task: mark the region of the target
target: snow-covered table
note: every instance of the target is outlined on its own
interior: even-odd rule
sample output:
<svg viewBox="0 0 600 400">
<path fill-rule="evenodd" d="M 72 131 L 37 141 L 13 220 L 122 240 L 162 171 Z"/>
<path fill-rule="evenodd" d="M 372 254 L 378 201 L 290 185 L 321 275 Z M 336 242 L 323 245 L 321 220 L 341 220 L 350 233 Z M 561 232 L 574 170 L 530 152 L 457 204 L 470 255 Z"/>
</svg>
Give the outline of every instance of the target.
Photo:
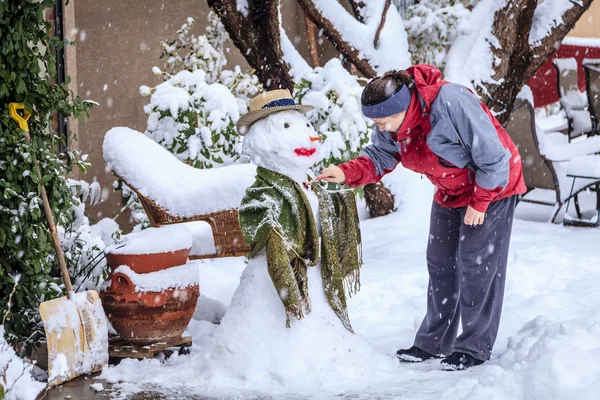
<svg viewBox="0 0 600 400">
<path fill-rule="evenodd" d="M 567 171 L 567 177 L 572 179 L 572 183 L 565 213 L 565 217 L 564 224 L 574 226 L 587 226 L 594 227 L 599 226 L 600 222 L 600 155 L 588 155 L 590 156 L 579 157 L 570 161 Z M 596 193 L 596 207 L 597 213 L 592 219 L 588 220 L 582 219 L 578 197 L 573 195 L 575 184 L 577 179 L 592 180 L 596 182 L 594 185 Z M 574 220 L 567 217 L 571 197 L 574 197 L 574 201 L 578 218 L 578 220 Z"/>
</svg>

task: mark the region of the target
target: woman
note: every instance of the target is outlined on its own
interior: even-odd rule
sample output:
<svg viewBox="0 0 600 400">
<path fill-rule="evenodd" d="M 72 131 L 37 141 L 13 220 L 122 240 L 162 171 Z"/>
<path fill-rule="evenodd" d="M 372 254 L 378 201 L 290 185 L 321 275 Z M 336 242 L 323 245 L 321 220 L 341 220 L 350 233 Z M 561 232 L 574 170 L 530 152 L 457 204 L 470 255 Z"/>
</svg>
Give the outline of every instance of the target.
<svg viewBox="0 0 600 400">
<path fill-rule="evenodd" d="M 389 71 L 383 77 L 375 78 L 364 89 L 361 100 L 363 113 L 376 124 L 371 144 L 365 147 L 358 158 L 343 164 L 326 168 L 317 178 L 354 187 L 378 181 L 400 163 L 406 168 L 427 176 L 436 188 L 430 222 L 430 238 L 427 249 L 429 279 L 427 313 L 416 335 L 412 348 L 399 350 L 396 355 L 403 361 L 418 362 L 433 358 L 444 358 L 441 365 L 447 370 L 461 370 L 480 364 L 489 359 L 497 335 L 503 300 L 507 259 L 516 196 L 527 191 L 522 176 L 521 160 L 517 149 L 507 133 L 483 103 L 464 86 L 443 81 L 439 69 L 429 65 L 415 65 L 404 71 Z M 456 336 L 462 319 L 462 334 Z"/>
</svg>

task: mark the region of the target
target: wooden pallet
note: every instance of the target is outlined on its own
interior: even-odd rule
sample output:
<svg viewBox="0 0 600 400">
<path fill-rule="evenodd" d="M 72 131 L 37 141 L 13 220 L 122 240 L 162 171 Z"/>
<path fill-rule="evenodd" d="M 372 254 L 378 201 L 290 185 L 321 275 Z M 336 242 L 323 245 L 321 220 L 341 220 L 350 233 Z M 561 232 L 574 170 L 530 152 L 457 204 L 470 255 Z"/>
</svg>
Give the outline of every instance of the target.
<svg viewBox="0 0 600 400">
<path fill-rule="evenodd" d="M 190 336 L 186 336 L 179 339 L 169 342 L 158 343 L 144 346 L 140 345 L 135 345 L 127 343 L 120 338 L 116 338 L 109 340 L 109 356 L 119 358 L 153 358 L 158 353 L 162 351 L 169 352 L 169 355 L 174 351 L 170 348 L 175 348 L 192 347 L 192 339 Z"/>
</svg>

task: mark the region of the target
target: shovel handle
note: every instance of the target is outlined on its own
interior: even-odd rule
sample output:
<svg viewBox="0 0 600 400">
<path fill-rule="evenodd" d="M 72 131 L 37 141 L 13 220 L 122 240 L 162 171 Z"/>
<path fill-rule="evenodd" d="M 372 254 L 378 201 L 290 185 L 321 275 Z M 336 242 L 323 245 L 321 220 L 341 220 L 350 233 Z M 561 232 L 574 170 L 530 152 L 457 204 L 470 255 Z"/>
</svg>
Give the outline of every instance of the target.
<svg viewBox="0 0 600 400">
<path fill-rule="evenodd" d="M 53 215 L 50 206 L 47 194 L 45 188 L 41 183 L 42 178 L 37 158 L 35 161 L 36 172 L 39 183 L 40 181 L 39 187 L 43 203 L 43 208 L 49 227 L 53 243 L 58 259 L 62 277 L 66 288 L 68 297 L 72 299 L 73 290 L 66 263 L 58 235 Z M 9 113 L 12 118 L 19 123 L 20 128 L 24 131 L 25 136 L 28 142 L 30 142 L 30 137 L 28 124 L 27 122 L 31 114 L 24 108 L 24 103 L 9 103 Z M 25 117 L 21 117 L 16 110 L 23 110 Z"/>
</svg>

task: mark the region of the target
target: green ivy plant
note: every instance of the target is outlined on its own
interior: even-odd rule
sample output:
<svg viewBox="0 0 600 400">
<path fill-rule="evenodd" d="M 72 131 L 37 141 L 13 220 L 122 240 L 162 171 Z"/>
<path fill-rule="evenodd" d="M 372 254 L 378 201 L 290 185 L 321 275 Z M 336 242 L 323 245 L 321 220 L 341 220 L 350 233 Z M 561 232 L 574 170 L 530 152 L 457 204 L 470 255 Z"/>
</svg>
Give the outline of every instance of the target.
<svg viewBox="0 0 600 400">
<path fill-rule="evenodd" d="M 67 117 L 84 118 L 91 106 L 68 89 L 69 78 L 62 84 L 56 83 L 56 49 L 70 44 L 48 34 L 52 27 L 44 18 L 45 9 L 54 6 L 54 0 L 5 0 L 0 2 L 0 177 L 0 279 L 0 315 L 5 315 L 8 307 L 8 297 L 13 288 L 15 275 L 21 275 L 12 300 L 11 309 L 5 322 L 6 337 L 9 342 L 22 344 L 22 354 L 26 354 L 45 337 L 38 311 L 40 302 L 61 296 L 64 292 L 39 192 L 39 184 L 46 187 L 52 211 L 57 223 L 64 227 L 70 226 L 73 220 L 74 197 L 65 177 L 75 164 L 84 170 L 90 165 L 79 159 L 78 153 L 68 151 L 63 154 L 56 154 L 60 138 L 52 127 L 52 121 L 58 112 Z M 29 122 L 31 142 L 27 141 L 18 125 L 9 115 L 9 102 L 23 103 L 31 115 Z M 35 160 L 39 161 L 42 179 L 38 180 L 35 171 Z"/>
</svg>

